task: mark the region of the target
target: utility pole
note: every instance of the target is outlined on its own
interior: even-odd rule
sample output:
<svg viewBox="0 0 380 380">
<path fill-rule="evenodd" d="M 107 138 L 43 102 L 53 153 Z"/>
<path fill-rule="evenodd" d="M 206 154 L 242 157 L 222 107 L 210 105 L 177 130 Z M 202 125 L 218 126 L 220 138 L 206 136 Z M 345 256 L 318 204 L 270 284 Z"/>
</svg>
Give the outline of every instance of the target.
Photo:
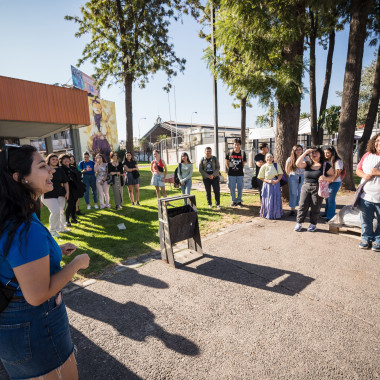
<svg viewBox="0 0 380 380">
<path fill-rule="evenodd" d="M 215 74 L 216 62 L 216 48 L 214 35 L 215 31 L 215 11 L 214 6 L 211 2 L 211 21 L 212 25 L 211 32 L 211 42 L 213 49 L 213 88 L 214 110 L 214 136 L 215 154 L 218 159 L 219 157 L 218 134 L 218 116 L 217 93 L 217 82 Z"/>
</svg>

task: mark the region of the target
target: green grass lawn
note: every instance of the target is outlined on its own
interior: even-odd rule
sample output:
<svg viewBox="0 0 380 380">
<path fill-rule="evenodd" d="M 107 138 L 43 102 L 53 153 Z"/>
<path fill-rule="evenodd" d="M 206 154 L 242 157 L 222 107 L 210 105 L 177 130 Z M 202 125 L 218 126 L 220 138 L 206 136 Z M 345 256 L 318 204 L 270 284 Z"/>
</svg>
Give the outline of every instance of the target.
<svg viewBox="0 0 380 380">
<path fill-rule="evenodd" d="M 89 253 L 91 260 L 89 268 L 80 272 L 79 276 L 90 277 L 95 276 L 101 272 L 108 266 L 122 261 L 128 258 L 133 257 L 159 249 L 157 202 L 154 187 L 150 185 L 151 174 L 149 168 L 141 168 L 140 200 L 141 206 L 132 207 L 128 195 L 127 187 L 124 187 L 124 205 L 122 210 L 116 211 L 114 207 L 112 188 L 110 188 L 111 203 L 112 209 L 95 210 L 94 208 L 87 210 L 84 199 L 80 199 L 80 210 L 86 214 L 77 218 L 81 221 L 79 225 L 72 225 L 70 232 L 60 234 L 61 236 L 57 241 L 59 245 L 70 241 L 78 246 L 76 253 Z M 250 206 L 243 209 L 233 209 L 229 207 L 230 199 L 229 194 L 221 194 L 222 213 L 212 209 L 208 209 L 205 192 L 193 190 L 192 194 L 196 195 L 198 214 L 201 232 L 203 236 L 233 222 L 237 222 L 248 217 L 252 217 L 257 210 L 257 206 Z M 246 204 L 252 205 L 260 201 L 258 195 L 244 195 L 244 200 Z M 41 211 L 41 220 L 48 227 L 49 210 L 44 206 Z M 181 194 L 180 190 L 166 186 L 167 196 Z M 194 169 L 193 182 L 201 179 L 199 173 Z M 119 230 L 117 224 L 125 223 L 126 230 Z M 173 173 L 176 166 L 168 166 L 168 172 Z M 62 264 L 68 263 L 72 258 L 64 257 Z M 92 193 L 89 200 L 93 203 Z M 177 204 L 182 206 L 182 200 Z"/>
</svg>

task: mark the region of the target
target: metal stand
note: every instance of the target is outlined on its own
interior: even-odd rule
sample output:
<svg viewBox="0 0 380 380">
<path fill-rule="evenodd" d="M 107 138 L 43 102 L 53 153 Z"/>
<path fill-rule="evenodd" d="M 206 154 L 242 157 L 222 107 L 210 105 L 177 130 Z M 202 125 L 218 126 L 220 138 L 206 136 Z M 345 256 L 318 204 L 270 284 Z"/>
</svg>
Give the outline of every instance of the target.
<svg viewBox="0 0 380 380">
<path fill-rule="evenodd" d="M 176 196 L 158 199 L 159 234 L 162 260 L 174 267 L 177 267 L 188 264 L 203 257 L 196 204 L 195 195 L 179 195 Z M 175 253 L 175 259 L 174 257 L 173 246 L 176 242 L 187 240 L 188 244 L 188 248 Z M 168 208 L 168 202 L 186 200 L 186 205 L 181 207 Z"/>
</svg>

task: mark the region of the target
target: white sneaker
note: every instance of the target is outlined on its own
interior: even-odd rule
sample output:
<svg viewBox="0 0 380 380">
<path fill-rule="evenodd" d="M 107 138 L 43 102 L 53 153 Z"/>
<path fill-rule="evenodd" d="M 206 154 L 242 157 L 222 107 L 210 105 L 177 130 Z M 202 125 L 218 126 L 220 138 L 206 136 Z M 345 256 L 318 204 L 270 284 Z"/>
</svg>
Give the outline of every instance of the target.
<svg viewBox="0 0 380 380">
<path fill-rule="evenodd" d="M 312 224 L 311 223 L 307 229 L 308 230 L 306 231 L 313 232 L 316 230 L 316 225 Z"/>
<path fill-rule="evenodd" d="M 60 236 L 58 232 L 56 231 L 51 231 L 51 235 L 54 237 L 59 238 Z"/>
<path fill-rule="evenodd" d="M 89 203 L 87 206 L 88 211 L 89 210 L 91 209 L 91 205 Z"/>
<path fill-rule="evenodd" d="M 95 209 L 99 209 L 98 205 L 96 203 L 94 206 Z"/>
<path fill-rule="evenodd" d="M 299 232 L 302 230 L 302 224 L 298 223 L 297 223 L 294 229 L 294 231 Z"/>
<path fill-rule="evenodd" d="M 221 206 L 220 205 L 216 205 L 216 209 L 219 210 L 221 210 Z"/>
<path fill-rule="evenodd" d="M 208 208 L 211 209 L 212 209 L 212 205 L 208 205 Z"/>
</svg>

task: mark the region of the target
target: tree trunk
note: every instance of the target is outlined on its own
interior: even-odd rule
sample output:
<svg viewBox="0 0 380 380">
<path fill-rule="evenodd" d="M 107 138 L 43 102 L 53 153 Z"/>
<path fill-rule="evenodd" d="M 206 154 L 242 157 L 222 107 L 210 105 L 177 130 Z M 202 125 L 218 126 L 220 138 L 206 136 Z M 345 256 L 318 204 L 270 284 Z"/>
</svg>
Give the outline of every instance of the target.
<svg viewBox="0 0 380 380">
<path fill-rule="evenodd" d="M 245 149 L 246 135 L 246 107 L 247 97 L 245 97 L 241 99 L 241 146 L 243 150 Z"/>
<path fill-rule="evenodd" d="M 124 85 L 125 87 L 125 100 L 126 122 L 126 147 L 127 151 L 134 152 L 133 139 L 133 125 L 132 116 L 133 118 L 132 111 L 132 89 L 133 79 L 132 75 L 128 74 L 127 74 Z"/>
<path fill-rule="evenodd" d="M 282 169 L 285 169 L 285 164 L 287 159 L 290 155 L 292 148 L 297 142 L 299 124 L 301 101 L 301 94 L 299 94 L 298 99 L 292 103 L 285 102 L 285 99 L 278 99 L 278 116 L 276 125 L 275 142 L 275 150 L 274 157 L 276 162 L 281 165 Z M 304 40 L 304 28 L 298 39 L 288 46 L 284 47 L 283 53 L 284 59 L 284 63 L 286 64 L 296 60 L 302 60 L 303 56 Z M 305 13 L 305 2 L 301 2 L 295 6 L 294 10 L 299 18 L 304 17 Z M 287 185 L 282 188 L 282 195 L 284 199 L 289 200 L 289 190 Z M 299 83 L 302 83 L 302 77 L 303 69 L 300 67 L 297 74 Z"/>
<path fill-rule="evenodd" d="M 339 124 L 337 149 L 347 171 L 347 173 L 341 185 L 348 190 L 355 190 L 353 171 L 353 150 L 354 136 L 356 125 L 359 95 L 359 90 L 361 78 L 362 61 L 366 32 L 366 28 L 369 10 L 372 4 L 373 0 L 352 0 L 351 5 L 351 16 L 347 58 L 343 88 L 341 112 Z"/>
<path fill-rule="evenodd" d="M 362 137 L 359 142 L 359 154 L 360 160 L 364 154 L 365 154 L 368 142 L 372 133 L 373 127 L 376 117 L 378 110 L 379 101 L 380 85 L 380 44 L 379 46 L 375 71 L 374 83 L 373 85 L 371 97 L 370 105 L 366 119 L 363 133 Z"/>
<path fill-rule="evenodd" d="M 322 95 L 319 114 L 319 118 L 321 118 L 322 113 L 326 110 L 329 90 L 332 68 L 333 55 L 335 44 L 335 29 L 333 29 L 329 36 L 329 45 L 326 63 L 326 67 L 325 78 Z M 321 125 L 323 124 L 323 120 L 319 120 L 317 130 L 318 139 L 318 145 L 323 144 L 323 128 Z"/>
<path fill-rule="evenodd" d="M 311 131 L 312 145 L 318 145 L 317 119 L 316 93 L 316 81 L 315 77 L 316 73 L 316 59 L 315 54 L 316 34 L 316 30 L 317 26 L 313 11 L 310 8 L 309 12 L 310 24 L 310 31 L 311 29 L 310 38 L 310 57 L 309 72 L 310 94 L 310 113 Z"/>
</svg>

